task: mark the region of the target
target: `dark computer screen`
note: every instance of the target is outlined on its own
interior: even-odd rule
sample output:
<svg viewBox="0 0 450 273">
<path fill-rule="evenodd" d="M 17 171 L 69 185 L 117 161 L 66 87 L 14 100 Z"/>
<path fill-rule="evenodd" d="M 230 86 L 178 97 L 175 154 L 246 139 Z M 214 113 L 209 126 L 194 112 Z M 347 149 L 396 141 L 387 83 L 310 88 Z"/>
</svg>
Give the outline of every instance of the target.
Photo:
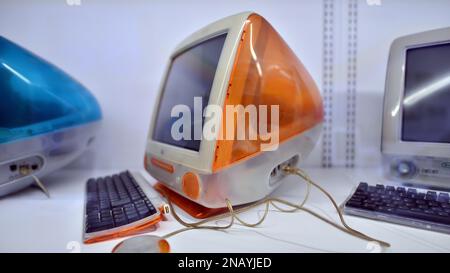
<svg viewBox="0 0 450 273">
<path fill-rule="evenodd" d="M 450 143 L 450 43 L 411 49 L 407 50 L 406 56 L 405 79 L 405 89 L 403 103 L 402 136 L 402 141 L 423 142 Z"/>
<path fill-rule="evenodd" d="M 194 124 L 198 124 L 204 122 L 201 116 L 200 120 L 194 119 L 194 97 L 200 97 L 202 102 L 202 114 L 204 109 L 208 104 L 210 93 L 223 46 L 226 38 L 226 34 L 222 34 L 196 45 L 173 58 L 164 86 L 154 129 L 153 139 L 160 142 L 192 150 L 199 151 L 201 140 L 194 138 Z M 190 109 L 191 117 L 191 137 L 188 139 L 175 140 L 171 133 L 172 126 L 174 122 L 180 119 L 181 115 L 176 117 L 171 117 L 171 111 L 175 105 L 185 105 Z M 179 131 L 186 129 L 181 127 Z"/>
</svg>

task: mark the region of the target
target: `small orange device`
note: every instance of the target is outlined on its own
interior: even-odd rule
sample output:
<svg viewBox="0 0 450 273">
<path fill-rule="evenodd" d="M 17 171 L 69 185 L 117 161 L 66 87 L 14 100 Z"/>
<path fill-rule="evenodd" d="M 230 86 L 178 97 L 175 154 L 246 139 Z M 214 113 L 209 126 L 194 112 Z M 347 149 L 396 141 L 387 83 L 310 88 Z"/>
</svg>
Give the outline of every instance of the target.
<svg viewBox="0 0 450 273">
<path fill-rule="evenodd" d="M 284 165 L 295 166 L 307 157 L 319 137 L 324 114 L 321 97 L 317 87 L 307 70 L 275 29 L 260 14 L 245 12 L 219 20 L 196 32 L 183 41 L 172 54 L 162 83 L 150 126 L 145 155 L 145 169 L 160 182 L 155 187 L 188 213 L 197 218 L 204 218 L 227 211 L 226 200 L 237 206 L 257 201 L 267 196 L 283 181 L 284 175 L 280 168 Z M 207 109 L 211 105 L 219 106 L 222 112 L 216 130 L 211 130 L 215 138 L 207 138 L 196 127 L 200 122 L 203 127 L 214 118 Z M 190 128 L 183 122 L 184 138 L 174 137 L 174 126 L 179 125 L 181 114 L 194 114 Z M 229 128 L 236 136 L 240 126 L 245 126 L 245 136 L 253 134 L 256 138 L 228 137 Z M 251 109 L 255 109 L 259 128 L 255 129 L 250 120 Z M 244 117 L 244 125 L 240 125 L 236 118 L 241 113 Z M 236 109 L 230 116 L 228 109 Z M 268 140 L 271 134 L 275 141 Z M 275 110 L 279 115 L 271 115 Z"/>
</svg>

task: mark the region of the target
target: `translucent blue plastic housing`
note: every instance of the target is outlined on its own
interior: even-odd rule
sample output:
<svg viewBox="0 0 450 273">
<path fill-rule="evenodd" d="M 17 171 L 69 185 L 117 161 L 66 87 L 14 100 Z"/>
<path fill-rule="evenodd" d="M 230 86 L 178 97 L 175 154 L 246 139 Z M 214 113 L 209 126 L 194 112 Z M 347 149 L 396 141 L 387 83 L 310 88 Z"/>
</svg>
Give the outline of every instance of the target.
<svg viewBox="0 0 450 273">
<path fill-rule="evenodd" d="M 92 94 L 82 85 L 58 68 L 25 49 L 0 36 L 0 144 L 54 131 L 95 121 L 101 120 L 101 111 L 98 103 Z"/>
</svg>

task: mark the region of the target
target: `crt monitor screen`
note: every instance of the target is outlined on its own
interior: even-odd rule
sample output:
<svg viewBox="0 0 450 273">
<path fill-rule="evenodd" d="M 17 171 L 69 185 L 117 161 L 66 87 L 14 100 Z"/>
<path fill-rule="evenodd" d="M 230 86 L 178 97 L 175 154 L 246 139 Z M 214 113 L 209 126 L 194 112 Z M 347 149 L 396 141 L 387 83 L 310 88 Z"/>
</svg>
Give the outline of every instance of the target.
<svg viewBox="0 0 450 273">
<path fill-rule="evenodd" d="M 406 53 L 405 82 L 405 87 L 403 103 L 402 136 L 402 141 L 421 142 L 450 143 L 450 43 L 444 44 L 408 49 Z"/>
<path fill-rule="evenodd" d="M 156 141 L 196 151 L 199 151 L 201 141 L 198 137 L 194 138 L 194 125 L 204 121 L 202 117 L 201 120 L 194 120 L 194 97 L 200 97 L 202 102 L 202 114 L 204 109 L 208 104 L 210 93 L 223 46 L 226 38 L 226 34 L 222 34 L 200 43 L 184 51 L 173 58 L 163 89 L 158 109 L 153 135 L 153 139 Z M 180 119 L 181 115 L 173 117 L 171 115 L 172 108 L 178 105 L 185 105 L 190 109 L 191 119 L 191 137 L 182 139 L 174 138 L 171 133 L 174 122 Z M 178 131 L 187 129 L 180 127 Z"/>
</svg>

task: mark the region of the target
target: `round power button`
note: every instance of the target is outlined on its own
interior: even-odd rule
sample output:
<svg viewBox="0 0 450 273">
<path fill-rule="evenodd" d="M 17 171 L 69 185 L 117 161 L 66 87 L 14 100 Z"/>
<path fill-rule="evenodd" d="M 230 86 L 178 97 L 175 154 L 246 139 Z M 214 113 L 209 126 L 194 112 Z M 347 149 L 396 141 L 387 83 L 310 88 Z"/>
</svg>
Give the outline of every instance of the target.
<svg viewBox="0 0 450 273">
<path fill-rule="evenodd" d="M 415 175 L 416 171 L 416 167 L 415 166 L 412 162 L 406 161 L 402 161 L 397 164 L 396 172 L 397 172 L 399 177 L 404 178 L 410 178 Z"/>
<path fill-rule="evenodd" d="M 188 172 L 183 175 L 182 180 L 182 189 L 185 194 L 185 195 L 194 200 L 197 200 L 200 196 L 200 191 L 201 193 L 200 186 L 200 182 L 198 177 L 195 173 L 189 172 Z"/>
</svg>

